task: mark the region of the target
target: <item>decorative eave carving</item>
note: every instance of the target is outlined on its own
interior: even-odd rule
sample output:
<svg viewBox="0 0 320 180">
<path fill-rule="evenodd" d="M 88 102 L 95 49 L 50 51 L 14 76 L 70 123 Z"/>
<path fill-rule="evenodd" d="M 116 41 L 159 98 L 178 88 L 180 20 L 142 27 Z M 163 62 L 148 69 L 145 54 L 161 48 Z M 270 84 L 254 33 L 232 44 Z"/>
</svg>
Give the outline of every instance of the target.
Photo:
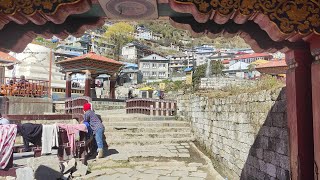
<svg viewBox="0 0 320 180">
<path fill-rule="evenodd" d="M 71 35 L 78 37 L 82 35 L 86 30 L 95 28 L 103 26 L 105 20 L 101 18 L 85 18 L 68 17 L 64 23 L 60 24 L 56 24 L 49 22 L 42 26 L 38 26 L 30 22 L 24 25 L 23 24 L 23 28 L 18 24 L 11 22 L 4 28 L 0 32 L 0 50 L 6 52 L 11 51 L 18 52 L 22 52 L 27 45 L 35 38 L 39 35 L 45 38 L 50 38 L 54 36 L 58 37 L 62 39 L 66 38 Z"/>
<path fill-rule="evenodd" d="M 231 19 L 238 24 L 243 24 L 249 20 L 256 22 L 262 29 L 266 31 L 271 38 L 275 41 L 280 41 L 284 40 L 295 41 L 300 39 L 313 33 L 319 35 L 320 33 L 320 3 L 316 0 L 270 0 L 268 1 L 260 0 L 185 0 L 169 0 L 170 5 L 176 12 L 188 12 L 192 14 L 198 22 L 203 23 L 212 20 L 219 24 L 223 24 L 227 22 Z"/>
<path fill-rule="evenodd" d="M 237 24 L 231 20 L 226 23 L 222 25 L 216 23 L 212 21 L 209 21 L 205 23 L 199 23 L 191 17 L 185 18 L 173 18 L 173 17 L 169 20 L 174 27 L 187 30 L 191 32 L 194 37 L 199 37 L 205 35 L 211 38 L 214 38 L 220 36 L 228 37 L 232 37 L 237 35 L 243 38 L 247 44 L 249 44 L 255 52 L 263 52 L 267 51 L 272 53 L 279 51 L 285 52 L 291 49 L 304 49 L 308 48 L 307 43 L 301 40 L 298 42 L 292 42 L 285 40 L 277 42 L 273 41 L 268 35 L 265 31 L 261 30 L 259 26 L 253 22 L 249 21 L 243 24 Z"/>
<path fill-rule="evenodd" d="M 48 0 L 44 1 L 40 0 L 2 0 L 0 3 L 0 31 L 6 25 L 12 21 L 18 24 L 27 24 L 29 21 L 37 25 L 43 25 L 48 22 L 52 22 L 56 24 L 60 24 L 64 22 L 68 16 L 75 14 L 79 14 L 83 13 L 87 11 L 91 8 L 91 0 Z"/>
<path fill-rule="evenodd" d="M 18 12 L 25 15 L 29 16 L 33 15 L 38 12 L 41 13 L 48 14 L 46 15 L 51 15 L 55 14 L 55 13 L 60 6 L 74 4 L 82 0 L 58 0 L 60 1 L 54 0 L 41 1 L 39 0 L 26 0 L 22 1 L 14 0 L 3 0 L 1 1 L 0 2 L 0 12 L 7 15 L 13 15 L 17 13 Z"/>
</svg>

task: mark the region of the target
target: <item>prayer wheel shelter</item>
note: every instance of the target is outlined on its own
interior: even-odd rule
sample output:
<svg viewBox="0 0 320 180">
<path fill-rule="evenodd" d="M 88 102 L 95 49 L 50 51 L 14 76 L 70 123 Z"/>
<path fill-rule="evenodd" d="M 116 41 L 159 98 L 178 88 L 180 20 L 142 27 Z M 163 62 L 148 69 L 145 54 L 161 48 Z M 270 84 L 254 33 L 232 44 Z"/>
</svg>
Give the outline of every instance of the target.
<svg viewBox="0 0 320 180">
<path fill-rule="evenodd" d="M 71 98 L 71 75 L 76 73 L 85 74 L 85 91 L 84 95 L 92 98 L 95 93 L 95 78 L 102 74 L 106 74 L 110 75 L 110 93 L 109 95 L 111 99 L 115 99 L 116 72 L 120 72 L 119 71 L 124 64 L 120 62 L 114 60 L 94 53 L 95 52 L 90 52 L 90 53 L 77 57 L 66 59 L 55 63 L 60 66 L 67 77 L 66 82 L 66 98 Z"/>
</svg>

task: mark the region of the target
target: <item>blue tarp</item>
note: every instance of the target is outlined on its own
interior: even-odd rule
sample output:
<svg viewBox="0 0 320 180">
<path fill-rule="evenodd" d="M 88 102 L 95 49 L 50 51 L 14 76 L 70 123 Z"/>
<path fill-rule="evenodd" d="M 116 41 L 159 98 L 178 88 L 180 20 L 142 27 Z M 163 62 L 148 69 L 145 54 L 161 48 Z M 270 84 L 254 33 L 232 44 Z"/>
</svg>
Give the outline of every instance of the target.
<svg viewBox="0 0 320 180">
<path fill-rule="evenodd" d="M 191 67 L 187 68 L 183 71 L 185 72 L 188 72 L 193 70 L 193 68 Z"/>
<path fill-rule="evenodd" d="M 129 63 L 123 63 L 125 64 L 125 68 L 138 68 L 138 65 L 137 64 Z"/>
</svg>

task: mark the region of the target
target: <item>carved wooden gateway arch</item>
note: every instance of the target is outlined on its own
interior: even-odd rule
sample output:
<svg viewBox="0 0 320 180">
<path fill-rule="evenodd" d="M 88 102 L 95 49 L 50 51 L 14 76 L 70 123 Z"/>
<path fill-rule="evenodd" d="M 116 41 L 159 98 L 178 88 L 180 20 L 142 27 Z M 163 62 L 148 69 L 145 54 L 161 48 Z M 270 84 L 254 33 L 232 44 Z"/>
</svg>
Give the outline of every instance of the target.
<svg viewBox="0 0 320 180">
<path fill-rule="evenodd" d="M 299 179 L 306 180 L 319 178 L 320 156 L 320 0 L 314 0 L 58 0 L 1 0 L 0 5 L 0 50 L 5 51 L 10 51 L 20 52 L 38 35 L 48 38 L 54 35 L 64 39 L 69 35 L 79 36 L 87 29 L 103 26 L 105 20 L 138 19 L 154 20 L 169 17 L 170 21 L 175 27 L 190 30 L 194 36 L 206 35 L 213 38 L 217 36 L 230 36 L 239 35 L 257 52 L 266 51 L 270 52 L 281 51 L 286 54 L 286 60 L 289 67 L 287 74 L 287 98 L 288 122 L 290 143 L 291 175 L 292 179 Z"/>
</svg>

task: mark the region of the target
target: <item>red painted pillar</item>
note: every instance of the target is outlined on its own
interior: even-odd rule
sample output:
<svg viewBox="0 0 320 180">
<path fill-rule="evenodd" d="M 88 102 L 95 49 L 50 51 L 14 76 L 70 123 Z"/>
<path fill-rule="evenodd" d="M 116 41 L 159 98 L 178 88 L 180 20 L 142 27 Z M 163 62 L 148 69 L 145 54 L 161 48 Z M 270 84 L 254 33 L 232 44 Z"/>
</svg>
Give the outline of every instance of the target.
<svg viewBox="0 0 320 180">
<path fill-rule="evenodd" d="M 90 71 L 86 71 L 85 78 L 85 91 L 84 96 L 86 96 L 90 97 L 90 93 L 91 83 L 91 75 Z"/>
<path fill-rule="evenodd" d="M 115 95 L 116 83 L 116 77 L 112 76 L 111 78 L 110 76 L 110 93 L 109 98 L 114 99 L 115 99 Z"/>
<path fill-rule="evenodd" d="M 311 51 L 315 61 L 313 62 L 311 70 L 312 82 L 312 96 L 313 114 L 313 118 L 314 148 L 314 175 L 315 175 L 314 179 L 320 179 L 320 37 L 316 37 L 318 38 L 312 38 L 310 45 Z"/>
<path fill-rule="evenodd" d="M 72 92 L 71 84 L 72 80 L 71 82 L 71 77 L 70 73 L 66 73 L 66 92 L 65 97 L 67 98 L 71 98 L 71 90 Z"/>
<path fill-rule="evenodd" d="M 315 179 L 320 179 L 320 131 L 320 61 L 318 60 L 312 64 L 312 85 L 313 113 L 313 118 L 314 138 L 314 146 L 315 170 Z M 320 54 L 317 55 L 319 58 Z"/>
<path fill-rule="evenodd" d="M 291 177 L 292 180 L 302 180 L 313 179 L 313 167 L 314 162 L 313 147 L 313 130 L 312 107 L 311 75 L 311 69 L 312 57 L 310 51 L 302 50 L 293 50 L 286 53 L 286 61 L 289 67 L 287 74 L 286 86 L 287 106 L 287 113 L 289 133 Z"/>
</svg>

